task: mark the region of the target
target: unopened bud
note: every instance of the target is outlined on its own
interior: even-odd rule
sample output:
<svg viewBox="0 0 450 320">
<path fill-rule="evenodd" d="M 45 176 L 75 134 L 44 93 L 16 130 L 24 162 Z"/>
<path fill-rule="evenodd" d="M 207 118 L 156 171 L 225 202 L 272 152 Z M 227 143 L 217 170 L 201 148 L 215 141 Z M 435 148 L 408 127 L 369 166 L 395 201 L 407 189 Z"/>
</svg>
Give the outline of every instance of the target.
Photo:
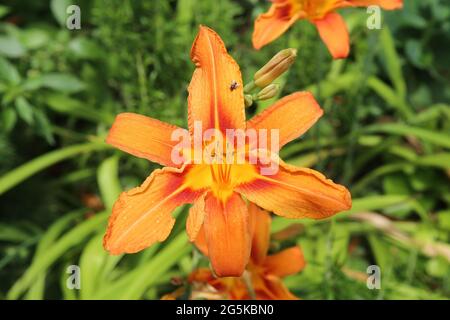
<svg viewBox="0 0 450 320">
<path fill-rule="evenodd" d="M 253 100 L 252 96 L 247 94 L 248 95 L 244 95 L 245 107 L 249 107 L 253 104 Z"/>
<path fill-rule="evenodd" d="M 296 59 L 297 51 L 296 49 L 288 48 L 290 49 L 285 49 L 279 52 L 264 66 L 260 70 L 255 73 L 254 78 L 254 82 L 257 87 L 263 88 L 267 86 L 289 69 Z"/>
<path fill-rule="evenodd" d="M 274 97 L 278 94 L 280 87 L 278 84 L 271 84 L 263 88 L 258 94 L 257 92 L 256 99 L 259 100 L 265 100 L 270 99 Z"/>
</svg>

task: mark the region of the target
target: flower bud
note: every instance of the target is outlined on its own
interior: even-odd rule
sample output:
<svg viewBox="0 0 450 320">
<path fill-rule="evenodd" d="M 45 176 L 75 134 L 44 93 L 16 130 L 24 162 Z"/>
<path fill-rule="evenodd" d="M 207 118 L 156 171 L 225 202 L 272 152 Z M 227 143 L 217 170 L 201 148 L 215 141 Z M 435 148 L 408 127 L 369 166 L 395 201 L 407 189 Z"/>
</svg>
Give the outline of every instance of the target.
<svg viewBox="0 0 450 320">
<path fill-rule="evenodd" d="M 256 100 L 265 100 L 270 99 L 274 97 L 278 94 L 280 87 L 278 84 L 269 84 L 269 85 L 262 89 L 256 96 Z"/>
<path fill-rule="evenodd" d="M 258 87 L 263 88 L 267 86 L 289 69 L 294 62 L 297 54 L 297 50 L 292 48 L 288 49 L 285 49 L 276 54 L 268 63 L 255 73 L 254 78 L 254 84 Z"/>
<path fill-rule="evenodd" d="M 245 94 L 247 95 L 244 95 L 245 108 L 246 107 L 250 107 L 253 103 L 253 99 L 251 95 Z"/>
</svg>

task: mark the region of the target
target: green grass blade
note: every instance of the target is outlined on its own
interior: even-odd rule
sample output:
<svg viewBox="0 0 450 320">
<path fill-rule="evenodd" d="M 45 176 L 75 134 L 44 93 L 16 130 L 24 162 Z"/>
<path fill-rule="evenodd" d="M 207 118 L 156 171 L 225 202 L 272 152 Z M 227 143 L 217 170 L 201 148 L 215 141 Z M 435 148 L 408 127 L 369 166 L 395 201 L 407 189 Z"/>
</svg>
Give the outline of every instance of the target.
<svg viewBox="0 0 450 320">
<path fill-rule="evenodd" d="M 117 156 L 113 156 L 103 161 L 100 165 L 97 172 L 97 179 L 102 199 L 108 209 L 111 210 L 115 201 L 116 201 L 119 195 L 122 191 L 118 176 L 118 167 L 119 159 Z"/>
<path fill-rule="evenodd" d="M 87 143 L 83 144 L 75 145 L 58 150 L 53 151 L 38 157 L 16 168 L 0 177 L 0 195 L 7 191 L 28 178 L 42 170 L 58 162 L 78 155 L 82 153 L 92 152 L 92 151 L 105 149 L 110 147 L 108 145 L 99 143 Z"/>
<path fill-rule="evenodd" d="M 54 223 L 42 237 L 37 246 L 36 252 L 33 261 L 38 261 L 47 251 L 57 239 L 61 234 L 76 217 L 79 217 L 82 211 L 78 210 L 78 211 L 65 215 Z M 35 300 L 39 300 L 44 298 L 44 294 L 46 273 L 44 270 L 40 275 L 38 275 L 35 282 L 31 286 L 25 297 L 26 299 Z"/>
<path fill-rule="evenodd" d="M 110 287 L 104 289 L 94 298 L 99 299 L 138 299 L 142 297 L 146 290 L 156 283 L 160 277 L 161 277 L 186 254 L 190 252 L 192 248 L 188 241 L 187 236 L 185 232 L 182 232 L 174 238 L 163 247 L 158 253 L 153 256 L 151 260 L 130 272 L 126 274 L 118 280 Z"/>
<path fill-rule="evenodd" d="M 47 250 L 45 255 L 41 256 L 41 258 L 33 262 L 23 275 L 18 279 L 10 290 L 7 295 L 7 299 L 17 299 L 32 285 L 36 278 L 40 274 L 50 267 L 57 259 L 66 253 L 69 249 L 83 241 L 90 234 L 104 225 L 109 214 L 108 212 L 103 212 L 83 222 L 75 227 L 56 242 L 54 243 L 52 247 Z"/>
<path fill-rule="evenodd" d="M 425 129 L 404 124 L 400 123 L 387 123 L 385 124 L 378 124 L 368 127 L 367 130 L 369 132 L 375 132 L 386 133 L 396 135 L 407 136 L 411 135 L 441 147 L 450 148 L 450 135 L 447 133 Z"/>
</svg>

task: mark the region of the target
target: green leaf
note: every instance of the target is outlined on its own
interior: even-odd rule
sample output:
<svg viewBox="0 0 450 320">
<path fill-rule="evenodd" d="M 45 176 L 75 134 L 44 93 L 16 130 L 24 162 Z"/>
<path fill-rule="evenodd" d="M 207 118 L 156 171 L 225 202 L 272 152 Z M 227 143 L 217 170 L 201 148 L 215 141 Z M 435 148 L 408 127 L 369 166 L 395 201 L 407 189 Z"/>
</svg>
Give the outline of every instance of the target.
<svg viewBox="0 0 450 320">
<path fill-rule="evenodd" d="M 367 211 L 371 211 L 383 209 L 387 207 L 396 206 L 403 203 L 410 201 L 410 197 L 403 195 L 380 195 L 376 196 L 369 196 L 361 198 L 355 199 L 353 200 L 352 207 L 349 211 L 343 212 L 338 215 L 337 218 L 341 218 L 349 214 L 354 213 Z"/>
<path fill-rule="evenodd" d="M 26 232 L 17 226 L 4 224 L 0 224 L 0 241 L 19 243 L 27 241 L 30 237 L 30 235 Z"/>
<path fill-rule="evenodd" d="M 68 48 L 76 58 L 87 59 L 97 59 L 102 57 L 103 53 L 101 49 L 96 42 L 93 41 L 84 37 L 78 37 L 70 42 Z"/>
<path fill-rule="evenodd" d="M 388 123 L 384 124 L 377 124 L 366 128 L 368 132 L 380 132 L 404 136 L 414 136 L 423 140 L 445 148 L 450 148 L 450 135 L 446 133 L 424 129 L 419 127 L 415 127 L 400 123 Z"/>
<path fill-rule="evenodd" d="M 50 36 L 48 32 L 43 29 L 37 28 L 28 28 L 30 29 L 25 29 L 21 31 L 20 35 L 20 39 L 24 46 L 29 49 L 37 49 L 42 47 L 49 43 L 50 40 Z"/>
<path fill-rule="evenodd" d="M 368 238 L 369 243 L 371 247 L 376 263 L 380 268 L 380 269 L 385 271 L 389 269 L 390 267 L 391 261 L 389 252 L 388 248 L 386 244 L 383 240 L 378 237 L 374 235 L 369 235 Z"/>
<path fill-rule="evenodd" d="M 350 232 L 344 228 L 334 228 L 332 235 L 333 239 L 332 246 L 332 257 L 336 264 L 340 265 L 344 265 L 347 259 L 348 253 L 348 249 L 350 238 Z"/>
<path fill-rule="evenodd" d="M 417 164 L 425 166 L 436 167 L 444 169 L 450 169 L 450 153 L 436 153 L 432 154 L 419 157 L 416 161 Z"/>
<path fill-rule="evenodd" d="M 404 175 L 400 174 L 394 174 L 396 173 L 384 177 L 383 182 L 383 188 L 385 193 L 388 194 L 409 195 L 411 191 L 409 187 L 409 182 Z"/>
<path fill-rule="evenodd" d="M 450 231 L 450 210 L 444 210 L 446 211 L 441 211 L 437 213 L 438 219 L 438 223 L 441 228 L 445 230 Z"/>
<path fill-rule="evenodd" d="M 434 121 L 439 118 L 442 117 L 447 120 L 450 120 L 450 105 L 438 103 L 433 105 L 422 111 L 418 114 L 412 119 L 411 120 L 411 124 L 418 125 L 422 124 L 426 122 Z"/>
<path fill-rule="evenodd" d="M 385 165 L 380 166 L 369 172 L 363 177 L 356 182 L 352 188 L 352 193 L 357 193 L 364 189 L 370 182 L 378 180 L 381 176 L 395 172 L 404 171 L 409 171 L 414 170 L 414 167 L 406 162 L 397 162 L 393 163 L 389 163 Z"/>
<path fill-rule="evenodd" d="M 406 42 L 405 48 L 406 54 L 413 64 L 419 67 L 423 67 L 422 58 L 422 45 L 420 41 L 414 40 L 410 40 Z"/>
<path fill-rule="evenodd" d="M 10 108 L 5 108 L 1 113 L 1 118 L 3 126 L 2 126 L 5 131 L 7 132 L 11 131 L 14 127 L 16 123 L 17 119 L 17 115 L 14 109 Z"/>
<path fill-rule="evenodd" d="M 380 52 L 383 58 L 383 61 L 385 65 L 385 69 L 395 87 L 400 99 L 404 100 L 406 96 L 406 85 L 405 80 L 403 76 L 401 64 L 400 59 L 397 53 L 395 48 L 395 44 L 391 33 L 389 28 L 385 26 L 380 33 L 380 44 L 381 48 Z"/>
<path fill-rule="evenodd" d="M 192 33 L 191 25 L 195 11 L 195 0 L 179 0 L 177 4 L 177 8 L 176 17 L 177 25 L 179 26 L 177 31 L 178 31 L 180 35 L 188 36 Z"/>
<path fill-rule="evenodd" d="M 71 248 L 83 241 L 88 236 L 95 231 L 99 229 L 103 229 L 109 214 L 108 212 L 104 212 L 95 215 L 95 216 L 81 223 L 68 232 L 48 249 L 45 254 L 40 257 L 37 261 L 34 261 L 21 277 L 16 281 L 10 290 L 7 295 L 7 299 L 18 299 L 33 283 L 37 277 L 54 263 Z"/>
<path fill-rule="evenodd" d="M 21 57 L 26 53 L 25 49 L 21 43 L 19 42 L 17 38 L 10 36 L 0 35 L 0 55 L 2 55 L 11 58 L 16 58 Z"/>
<path fill-rule="evenodd" d="M 84 83 L 74 76 L 69 74 L 55 73 L 51 73 L 49 74 L 45 74 L 40 77 L 41 86 L 45 87 L 62 92 L 69 93 L 80 92 L 78 91 L 84 90 L 85 86 Z"/>
<path fill-rule="evenodd" d="M 325 99 L 333 96 L 339 92 L 349 90 L 359 83 L 361 80 L 361 74 L 355 71 L 351 71 L 339 75 L 335 77 L 330 77 L 322 81 L 318 84 L 307 87 L 307 90 L 312 92 L 317 97 L 320 93 L 320 98 Z M 320 90 L 318 89 L 320 85 Z"/>
<path fill-rule="evenodd" d="M 1 5 L 0 6 L 0 18 L 4 17 L 6 15 L 10 12 L 10 9 L 8 7 Z"/>
<path fill-rule="evenodd" d="M 119 158 L 116 156 L 112 156 L 101 163 L 98 169 L 97 175 L 97 179 L 102 199 L 108 209 L 111 210 L 114 204 L 122 190 L 119 180 L 118 175 L 118 168 Z"/>
<path fill-rule="evenodd" d="M 47 251 L 53 244 L 61 234 L 65 230 L 68 228 L 69 224 L 73 222 L 73 220 L 81 215 L 85 210 L 80 210 L 78 211 L 72 212 L 65 215 L 52 224 L 44 234 L 39 242 L 33 259 L 33 263 L 40 260 L 43 255 L 46 255 Z M 40 300 L 44 298 L 46 271 L 44 270 L 41 274 L 36 277 L 36 281 L 31 285 L 29 290 L 26 295 L 26 299 L 36 300 Z"/>
<path fill-rule="evenodd" d="M 75 290 L 68 287 L 67 282 L 69 274 L 67 273 L 66 272 L 68 268 L 71 264 L 67 262 L 66 262 L 63 267 L 60 273 L 59 278 L 60 288 L 64 300 L 77 300 L 79 299 L 78 292 L 80 290 Z M 80 280 L 81 280 L 83 276 L 82 275 Z"/>
<path fill-rule="evenodd" d="M 450 264 L 445 259 L 441 257 L 437 257 L 427 262 L 426 267 L 427 273 L 432 276 L 439 278 L 444 278 L 449 275 L 450 269 Z"/>
<path fill-rule="evenodd" d="M 413 114 L 410 107 L 406 104 L 404 100 L 390 87 L 382 81 L 376 77 L 372 76 L 367 79 L 367 85 L 373 90 L 390 105 L 396 108 L 400 113 L 402 115 L 406 118 L 410 118 Z"/>
<path fill-rule="evenodd" d="M 36 122 L 36 127 L 38 132 L 43 136 L 44 136 L 47 141 L 50 145 L 53 145 L 55 141 L 54 140 L 53 134 L 50 121 L 48 119 L 45 113 L 38 109 L 35 109 L 34 114 Z"/>
<path fill-rule="evenodd" d="M 77 156 L 82 153 L 86 153 L 98 150 L 109 148 L 109 146 L 105 144 L 95 143 L 86 143 L 68 147 L 50 152 L 40 156 L 12 170 L 0 177 L 0 195 L 7 191 L 28 178 L 40 171 L 43 170 L 56 163 L 69 158 Z"/>
<path fill-rule="evenodd" d="M 367 81 L 368 86 L 371 88 L 381 97 L 389 104 L 393 106 L 397 106 L 399 103 L 399 99 L 395 91 L 390 87 L 382 81 L 376 77 L 369 77 Z"/>
<path fill-rule="evenodd" d="M 21 85 L 21 89 L 25 91 L 33 91 L 39 89 L 43 87 L 41 76 L 34 76 L 32 77 L 26 78 Z"/>
<path fill-rule="evenodd" d="M 17 70 L 15 66 L 14 66 L 6 59 L 0 56 L 0 80 L 14 85 L 20 83 L 21 79 L 20 75 Z"/>
<path fill-rule="evenodd" d="M 51 10 L 57 22 L 62 26 L 66 26 L 67 12 L 66 14 L 67 7 L 68 7 L 72 4 L 72 0 L 51 0 L 50 5 Z"/>
<path fill-rule="evenodd" d="M 114 116 L 101 110 L 101 108 L 96 108 L 92 106 L 87 106 L 80 101 L 66 96 L 62 94 L 52 94 L 45 97 L 45 100 L 48 106 L 54 111 L 75 116 L 84 119 L 92 121 L 96 123 L 101 122 L 109 125 L 113 122 Z"/>
<path fill-rule="evenodd" d="M 24 97 L 18 97 L 15 101 L 16 110 L 19 115 L 26 123 L 31 124 L 34 122 L 33 113 L 33 108 L 29 103 Z"/>
<path fill-rule="evenodd" d="M 386 297 L 391 300 L 448 300 L 447 296 L 435 292 L 435 291 L 424 289 L 403 283 L 403 282 L 396 281 L 389 279 L 389 281 L 382 282 L 389 288 L 389 296 Z"/>
<path fill-rule="evenodd" d="M 322 150 L 318 152 L 315 151 L 310 153 L 305 154 L 301 156 L 295 157 L 286 162 L 290 164 L 299 167 L 312 167 L 317 164 L 317 162 L 321 160 L 329 157 L 341 155 L 345 150 L 340 148 L 336 148 L 334 149 L 326 150 Z"/>
<path fill-rule="evenodd" d="M 104 291 L 98 296 L 95 297 L 98 299 L 106 298 L 127 299 L 137 299 L 141 298 L 147 289 L 157 282 L 160 277 L 162 276 L 185 255 L 192 250 L 192 248 L 188 241 L 187 236 L 185 232 L 182 232 L 174 238 L 173 238 L 171 242 L 164 246 L 151 260 L 129 273 L 124 275 L 122 278 L 114 283 L 114 287 L 111 287 Z M 107 297 L 103 296 L 104 293 Z"/>
<path fill-rule="evenodd" d="M 119 262 L 123 255 L 113 256 L 106 251 L 103 246 L 103 234 L 99 234 L 93 238 L 85 247 L 80 259 L 80 270 L 82 270 L 81 285 L 81 292 L 80 290 L 81 299 L 92 299 L 95 297 L 95 293 L 111 283 L 107 280 L 107 276 L 114 266 Z"/>
</svg>

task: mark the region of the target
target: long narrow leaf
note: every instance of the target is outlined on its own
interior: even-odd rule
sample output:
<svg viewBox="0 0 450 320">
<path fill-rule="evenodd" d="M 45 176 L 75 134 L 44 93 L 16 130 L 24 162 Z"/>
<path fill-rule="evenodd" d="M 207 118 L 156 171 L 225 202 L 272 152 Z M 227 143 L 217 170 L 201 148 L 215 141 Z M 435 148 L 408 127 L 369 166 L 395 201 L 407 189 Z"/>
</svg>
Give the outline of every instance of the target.
<svg viewBox="0 0 450 320">
<path fill-rule="evenodd" d="M 28 178 L 42 170 L 58 162 L 76 156 L 80 154 L 108 148 L 107 144 L 96 143 L 88 143 L 70 146 L 63 149 L 57 150 L 38 157 L 14 169 L 1 177 L 0 178 L 0 195 L 7 191 Z"/>
</svg>

